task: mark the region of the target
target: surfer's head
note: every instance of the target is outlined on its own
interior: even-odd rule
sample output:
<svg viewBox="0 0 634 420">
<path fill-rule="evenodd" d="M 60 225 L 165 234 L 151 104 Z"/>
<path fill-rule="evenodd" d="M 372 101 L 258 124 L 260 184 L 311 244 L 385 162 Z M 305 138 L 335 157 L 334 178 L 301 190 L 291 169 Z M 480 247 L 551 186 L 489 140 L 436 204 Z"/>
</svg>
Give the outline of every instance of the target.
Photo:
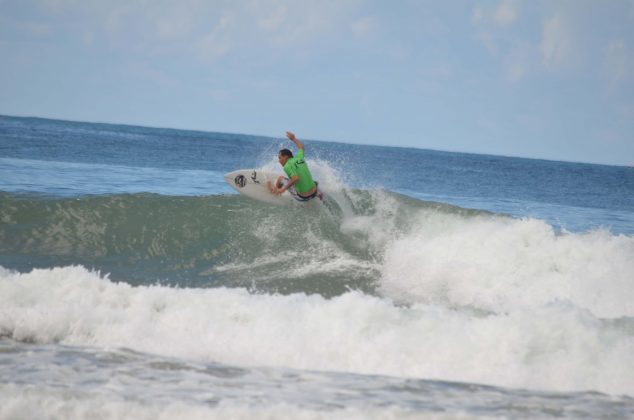
<svg viewBox="0 0 634 420">
<path fill-rule="evenodd" d="M 278 160 L 282 166 L 291 158 L 293 157 L 293 153 L 288 149 L 281 149 L 278 154 Z"/>
</svg>

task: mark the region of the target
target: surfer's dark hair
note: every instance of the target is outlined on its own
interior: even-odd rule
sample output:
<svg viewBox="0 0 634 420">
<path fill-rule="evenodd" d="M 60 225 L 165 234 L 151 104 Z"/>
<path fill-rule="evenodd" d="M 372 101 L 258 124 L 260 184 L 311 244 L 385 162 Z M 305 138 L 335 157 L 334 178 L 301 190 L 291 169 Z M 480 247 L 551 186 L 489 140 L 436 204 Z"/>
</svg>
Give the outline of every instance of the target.
<svg viewBox="0 0 634 420">
<path fill-rule="evenodd" d="M 293 156 L 293 153 L 288 149 L 282 149 L 279 151 L 279 155 L 282 156 L 286 156 L 290 158 L 294 157 Z"/>
</svg>

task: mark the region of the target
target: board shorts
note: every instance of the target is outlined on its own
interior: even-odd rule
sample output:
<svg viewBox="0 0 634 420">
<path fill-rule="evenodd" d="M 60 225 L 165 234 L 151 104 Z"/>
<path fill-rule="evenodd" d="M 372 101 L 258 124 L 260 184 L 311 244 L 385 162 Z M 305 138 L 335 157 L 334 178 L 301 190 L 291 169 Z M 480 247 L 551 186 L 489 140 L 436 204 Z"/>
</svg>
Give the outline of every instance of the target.
<svg viewBox="0 0 634 420">
<path fill-rule="evenodd" d="M 322 194 L 319 190 L 318 186 L 318 182 L 314 181 L 316 189 L 314 193 L 309 196 L 303 196 L 299 195 L 293 186 L 292 186 L 287 190 L 296 201 L 302 202 L 306 202 L 311 200 L 317 197 L 321 200 L 322 200 Z M 288 179 L 285 180 L 288 182 Z"/>
</svg>

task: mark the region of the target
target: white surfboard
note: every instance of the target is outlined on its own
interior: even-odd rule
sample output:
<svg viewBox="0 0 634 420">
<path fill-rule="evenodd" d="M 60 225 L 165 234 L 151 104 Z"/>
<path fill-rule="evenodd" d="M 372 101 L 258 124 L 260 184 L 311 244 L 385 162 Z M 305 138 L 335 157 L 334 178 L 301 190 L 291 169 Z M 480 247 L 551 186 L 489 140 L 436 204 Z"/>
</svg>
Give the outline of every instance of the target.
<svg viewBox="0 0 634 420">
<path fill-rule="evenodd" d="M 271 193 L 267 185 L 267 182 L 275 183 L 280 175 L 273 172 L 262 171 L 255 169 L 241 169 L 225 174 L 224 178 L 226 182 L 241 194 L 260 201 L 276 205 L 290 205 L 295 201 L 292 197 L 290 193 L 286 191 L 279 196 Z"/>
</svg>

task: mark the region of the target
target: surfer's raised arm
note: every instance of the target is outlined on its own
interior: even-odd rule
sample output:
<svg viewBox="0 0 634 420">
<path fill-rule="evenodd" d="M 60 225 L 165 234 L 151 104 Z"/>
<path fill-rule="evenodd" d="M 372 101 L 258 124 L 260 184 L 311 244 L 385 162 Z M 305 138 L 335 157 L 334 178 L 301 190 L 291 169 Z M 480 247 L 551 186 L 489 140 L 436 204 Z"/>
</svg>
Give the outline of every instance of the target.
<svg viewBox="0 0 634 420">
<path fill-rule="evenodd" d="M 291 140 L 300 150 L 304 150 L 304 147 L 302 143 L 296 138 L 295 134 L 289 131 L 287 131 L 286 134 L 290 141 Z"/>
</svg>

